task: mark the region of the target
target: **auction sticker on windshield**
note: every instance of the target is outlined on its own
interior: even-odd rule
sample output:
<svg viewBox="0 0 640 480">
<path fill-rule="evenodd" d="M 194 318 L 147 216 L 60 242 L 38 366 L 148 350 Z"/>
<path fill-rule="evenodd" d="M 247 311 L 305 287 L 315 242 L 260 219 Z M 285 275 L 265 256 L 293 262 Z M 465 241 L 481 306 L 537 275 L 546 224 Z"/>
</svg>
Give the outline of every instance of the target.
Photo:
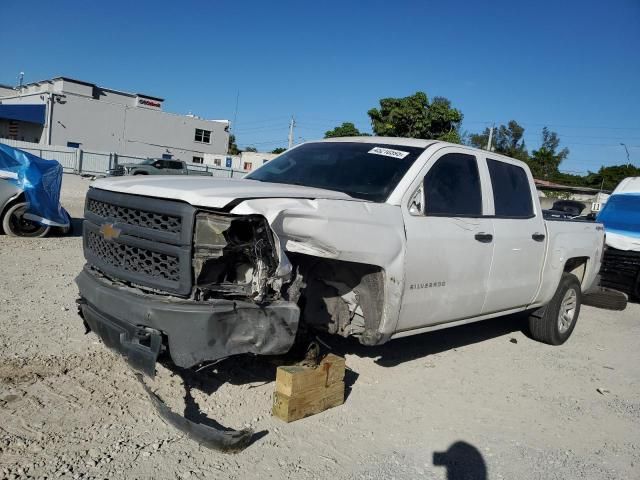
<svg viewBox="0 0 640 480">
<path fill-rule="evenodd" d="M 409 152 L 406 152 L 398 150 L 380 147 L 374 147 L 367 153 L 381 155 L 395 158 L 402 159 L 409 155 Z"/>
</svg>

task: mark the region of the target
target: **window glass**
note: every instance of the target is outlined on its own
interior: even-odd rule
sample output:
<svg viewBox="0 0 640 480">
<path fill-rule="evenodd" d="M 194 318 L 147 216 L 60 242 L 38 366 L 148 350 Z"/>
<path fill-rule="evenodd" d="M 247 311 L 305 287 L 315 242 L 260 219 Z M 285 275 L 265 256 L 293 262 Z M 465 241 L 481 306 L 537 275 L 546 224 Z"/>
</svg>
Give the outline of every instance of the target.
<svg viewBox="0 0 640 480">
<path fill-rule="evenodd" d="M 487 162 L 492 183 L 495 211 L 495 216 L 518 217 L 522 217 L 527 218 L 533 216 L 533 206 L 528 178 L 524 169 L 515 165 L 500 161 L 487 159 Z"/>
<path fill-rule="evenodd" d="M 472 155 L 457 153 L 450 153 L 440 157 L 424 178 L 425 210 L 426 215 L 465 216 L 482 216 L 482 198 L 480 181 L 477 164 L 476 157 Z"/>
<path fill-rule="evenodd" d="M 182 168 L 182 163 L 177 161 L 173 161 L 169 162 L 166 162 L 169 164 L 168 168 L 172 169 L 176 169 L 181 170 Z"/>
<path fill-rule="evenodd" d="M 203 162 L 203 157 L 195 156 L 193 156 L 192 159 L 192 163 L 202 164 Z"/>
<path fill-rule="evenodd" d="M 211 131 L 200 129 L 195 129 L 195 136 L 194 138 L 196 142 L 206 143 L 210 143 L 210 141 Z"/>
<path fill-rule="evenodd" d="M 244 178 L 260 181 L 307 186 L 342 192 L 352 197 L 377 202 L 384 202 L 424 149 L 420 147 L 371 143 L 347 142 L 330 142 L 307 143 L 287 151 L 270 161 L 259 169 L 254 171 Z"/>
</svg>

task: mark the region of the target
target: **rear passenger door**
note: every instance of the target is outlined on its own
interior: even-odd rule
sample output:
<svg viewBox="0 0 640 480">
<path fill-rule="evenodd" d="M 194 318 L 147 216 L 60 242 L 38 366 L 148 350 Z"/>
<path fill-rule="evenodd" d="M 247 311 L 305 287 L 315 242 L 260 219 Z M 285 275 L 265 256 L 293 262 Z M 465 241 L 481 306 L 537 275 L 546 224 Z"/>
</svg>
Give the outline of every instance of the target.
<svg viewBox="0 0 640 480">
<path fill-rule="evenodd" d="M 416 329 L 480 315 L 486 296 L 493 251 L 493 237 L 492 218 L 483 216 L 488 206 L 485 186 L 488 181 L 484 162 L 480 163 L 474 151 L 459 147 L 446 147 L 434 153 L 409 189 L 402 206 L 407 239 L 405 269 L 405 284 L 400 318 L 397 331 Z"/>
<path fill-rule="evenodd" d="M 537 191 L 530 189 L 534 181 L 528 172 L 519 162 L 506 159 L 493 158 L 487 154 L 486 161 L 490 179 L 493 202 L 494 254 L 483 313 L 490 313 L 528 305 L 532 301 L 538 288 L 545 252 L 545 225 L 535 196 Z"/>
</svg>

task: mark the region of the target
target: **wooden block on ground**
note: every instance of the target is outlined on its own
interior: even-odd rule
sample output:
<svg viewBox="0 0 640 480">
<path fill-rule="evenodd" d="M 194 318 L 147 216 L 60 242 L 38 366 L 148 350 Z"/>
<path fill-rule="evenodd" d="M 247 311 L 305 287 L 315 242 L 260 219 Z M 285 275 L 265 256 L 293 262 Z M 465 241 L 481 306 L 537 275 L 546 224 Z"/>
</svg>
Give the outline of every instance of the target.
<svg viewBox="0 0 640 480">
<path fill-rule="evenodd" d="M 276 378 L 276 391 L 274 395 L 273 415 L 287 422 L 294 421 L 315 414 L 344 403 L 344 387 L 345 359 L 329 353 L 316 368 L 297 366 L 278 367 Z"/>
<path fill-rule="evenodd" d="M 285 395 L 294 396 L 299 394 L 304 391 L 322 386 L 326 387 L 332 384 L 343 380 L 345 371 L 345 359 L 329 353 L 320 363 L 316 368 L 300 366 L 282 366 L 277 369 L 276 382 L 276 391 Z"/>
</svg>

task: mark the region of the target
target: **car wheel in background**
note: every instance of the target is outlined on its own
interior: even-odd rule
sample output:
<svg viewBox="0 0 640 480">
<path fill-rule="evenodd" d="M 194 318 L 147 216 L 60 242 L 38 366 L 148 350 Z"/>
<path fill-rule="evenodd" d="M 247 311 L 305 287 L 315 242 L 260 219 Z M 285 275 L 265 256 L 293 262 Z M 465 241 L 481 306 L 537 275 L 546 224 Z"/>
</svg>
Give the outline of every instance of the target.
<svg viewBox="0 0 640 480">
<path fill-rule="evenodd" d="M 550 302 L 545 306 L 533 312 L 529 318 L 529 329 L 532 337 L 537 340 L 552 345 L 561 345 L 569 338 L 574 329 L 579 315 L 582 299 L 581 285 L 576 276 L 569 273 L 563 273 L 557 290 Z"/>
<path fill-rule="evenodd" d="M 8 209 L 2 221 L 2 226 L 5 233 L 10 236 L 39 238 L 45 236 L 49 232 L 51 227 L 43 225 L 27 219 L 23 216 L 27 209 L 28 205 L 27 203 L 17 203 Z"/>
</svg>

